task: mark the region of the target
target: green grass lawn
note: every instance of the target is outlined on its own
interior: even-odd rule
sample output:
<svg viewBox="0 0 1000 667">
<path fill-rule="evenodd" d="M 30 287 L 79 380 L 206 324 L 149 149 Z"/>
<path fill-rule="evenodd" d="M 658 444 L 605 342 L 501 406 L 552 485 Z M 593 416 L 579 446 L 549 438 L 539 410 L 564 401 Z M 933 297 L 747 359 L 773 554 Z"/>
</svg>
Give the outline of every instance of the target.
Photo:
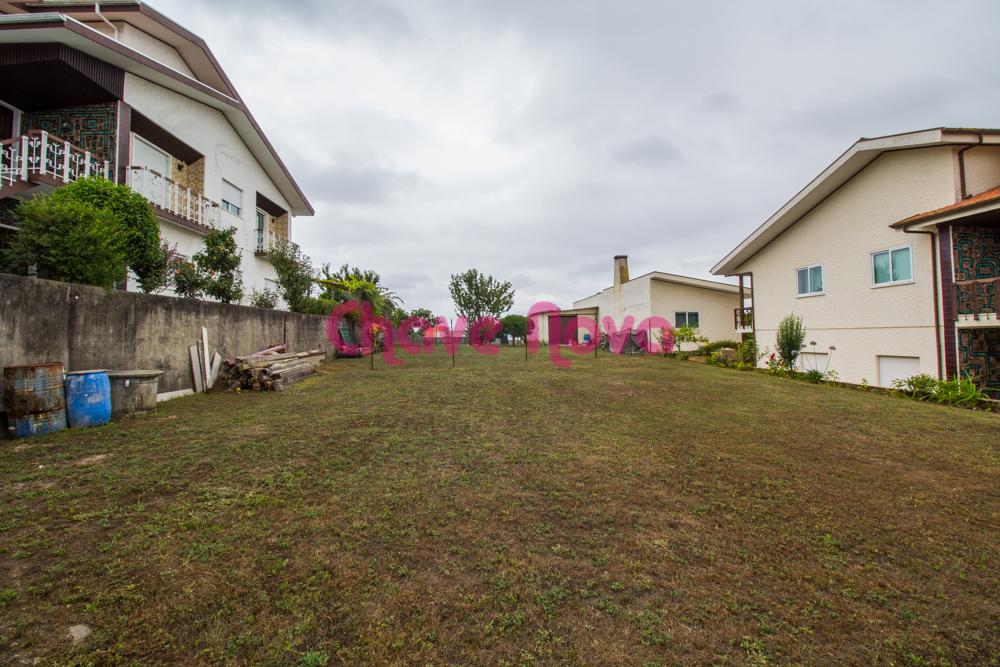
<svg viewBox="0 0 1000 667">
<path fill-rule="evenodd" d="M 165 403 L 154 417 L 31 440 L 0 442 L 0 664 L 46 658 L 45 664 L 234 664 L 315 665 L 347 663 L 490 664 L 997 664 L 1000 659 L 1000 416 L 658 358 L 577 357 L 571 370 L 555 370 L 542 355 L 525 364 L 522 349 L 507 350 L 497 359 L 463 350 L 454 369 L 442 351 L 395 369 L 363 360 L 338 360 L 284 393 L 198 396 Z M 75 646 L 65 634 L 73 624 L 87 624 L 94 634 Z"/>
</svg>

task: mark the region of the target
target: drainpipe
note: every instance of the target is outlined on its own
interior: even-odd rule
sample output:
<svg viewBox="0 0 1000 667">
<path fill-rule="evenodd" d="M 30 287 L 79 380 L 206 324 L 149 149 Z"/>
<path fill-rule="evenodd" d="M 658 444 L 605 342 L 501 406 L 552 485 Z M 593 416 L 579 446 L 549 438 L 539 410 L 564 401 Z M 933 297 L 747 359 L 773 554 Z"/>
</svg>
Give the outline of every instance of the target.
<svg viewBox="0 0 1000 667">
<path fill-rule="evenodd" d="M 964 152 L 977 146 L 981 146 L 984 142 L 983 133 L 977 133 L 978 139 L 978 143 L 965 146 L 958 151 L 958 155 L 960 182 L 960 195 L 962 200 L 969 198 L 971 196 L 967 190 L 966 174 Z"/>
<path fill-rule="evenodd" d="M 935 336 L 938 376 L 939 381 L 945 379 L 943 373 L 942 338 L 944 333 L 941 326 L 939 286 L 937 241 L 937 233 L 930 231 L 903 229 L 904 233 L 911 234 L 920 234 L 930 236 L 931 244 L 932 274 L 935 327 Z M 964 189 L 964 168 L 963 170 L 963 191 Z"/>
<path fill-rule="evenodd" d="M 113 30 L 114 36 L 115 41 L 120 41 L 119 36 L 119 32 L 116 26 L 106 17 L 101 13 L 100 3 L 95 3 L 94 7 L 94 11 L 98 18 L 99 18 Z M 979 139 L 982 139 L 981 135 Z"/>
</svg>

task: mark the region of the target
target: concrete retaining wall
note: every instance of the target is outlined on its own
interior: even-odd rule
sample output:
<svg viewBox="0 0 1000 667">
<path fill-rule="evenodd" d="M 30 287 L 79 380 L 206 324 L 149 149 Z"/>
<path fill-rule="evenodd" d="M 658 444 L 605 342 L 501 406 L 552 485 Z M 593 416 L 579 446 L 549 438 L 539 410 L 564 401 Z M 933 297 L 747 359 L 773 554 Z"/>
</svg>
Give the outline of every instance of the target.
<svg viewBox="0 0 1000 667">
<path fill-rule="evenodd" d="M 161 394 L 194 388 L 188 347 L 200 340 L 202 326 L 208 329 L 209 347 L 227 357 L 253 352 L 275 342 L 286 342 L 294 352 L 319 348 L 330 353 L 331 347 L 325 335 L 326 317 L 129 292 L 108 291 L 98 288 L 4 274 L 0 274 L 0 367 L 60 360 L 68 371 L 99 368 L 113 370 L 162 369 L 158 390 Z"/>
</svg>

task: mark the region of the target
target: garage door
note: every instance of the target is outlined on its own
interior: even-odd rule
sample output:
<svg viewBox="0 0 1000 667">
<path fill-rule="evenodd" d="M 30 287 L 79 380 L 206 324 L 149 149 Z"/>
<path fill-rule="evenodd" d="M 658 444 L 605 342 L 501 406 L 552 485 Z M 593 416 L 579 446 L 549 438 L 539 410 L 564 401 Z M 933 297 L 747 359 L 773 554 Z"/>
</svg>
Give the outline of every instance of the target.
<svg viewBox="0 0 1000 667">
<path fill-rule="evenodd" d="M 884 387 L 891 387 L 894 380 L 908 378 L 920 373 L 920 357 L 888 356 L 878 356 L 877 358 L 879 377 L 879 386 Z"/>
</svg>

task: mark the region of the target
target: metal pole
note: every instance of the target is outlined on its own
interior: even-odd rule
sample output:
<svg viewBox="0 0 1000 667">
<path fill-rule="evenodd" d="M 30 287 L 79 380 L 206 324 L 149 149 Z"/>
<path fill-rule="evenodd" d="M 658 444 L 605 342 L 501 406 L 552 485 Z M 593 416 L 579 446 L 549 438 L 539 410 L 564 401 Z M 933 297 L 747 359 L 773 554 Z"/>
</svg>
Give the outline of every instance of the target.
<svg viewBox="0 0 1000 667">
<path fill-rule="evenodd" d="M 449 335 L 451 343 L 452 351 L 452 361 L 453 369 L 455 366 L 455 356 L 456 346 L 454 338 L 454 334 L 453 321 L 449 318 Z"/>
<path fill-rule="evenodd" d="M 370 347 L 370 368 L 373 372 L 374 368 L 374 359 L 375 337 L 375 333 L 373 329 L 370 329 L 371 346 Z"/>
</svg>

